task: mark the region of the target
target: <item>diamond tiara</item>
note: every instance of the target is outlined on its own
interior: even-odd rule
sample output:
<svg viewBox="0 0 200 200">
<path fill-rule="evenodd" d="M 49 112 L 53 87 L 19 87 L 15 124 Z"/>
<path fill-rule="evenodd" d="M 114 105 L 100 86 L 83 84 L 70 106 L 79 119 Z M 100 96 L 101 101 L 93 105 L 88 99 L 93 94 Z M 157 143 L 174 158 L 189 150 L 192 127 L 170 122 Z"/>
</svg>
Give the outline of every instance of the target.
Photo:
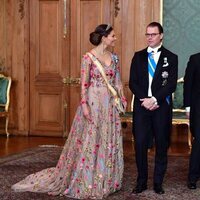
<svg viewBox="0 0 200 200">
<path fill-rule="evenodd" d="M 107 31 L 112 27 L 110 26 L 112 25 L 108 24 L 105 31 Z"/>
</svg>

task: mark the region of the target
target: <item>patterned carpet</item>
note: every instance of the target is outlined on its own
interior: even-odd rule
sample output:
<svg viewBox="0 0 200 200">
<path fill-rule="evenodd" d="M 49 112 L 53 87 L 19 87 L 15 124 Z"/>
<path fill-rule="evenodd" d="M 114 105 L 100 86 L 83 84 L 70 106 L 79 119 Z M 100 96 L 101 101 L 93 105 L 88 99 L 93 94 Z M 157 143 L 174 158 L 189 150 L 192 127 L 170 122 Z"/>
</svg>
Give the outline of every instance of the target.
<svg viewBox="0 0 200 200">
<path fill-rule="evenodd" d="M 200 200 L 200 184 L 197 185 L 198 189 L 194 191 L 187 189 L 186 184 L 186 180 L 188 165 L 188 157 L 181 157 L 169 156 L 169 161 L 168 168 L 164 184 L 165 194 L 163 195 L 158 195 L 153 192 L 152 187 L 153 161 L 153 157 L 149 155 L 149 175 L 148 190 L 138 195 L 130 195 L 131 190 L 134 186 L 134 182 L 136 177 L 136 171 L 134 157 L 131 153 L 125 156 L 125 169 L 123 185 L 122 189 L 118 192 L 109 196 L 106 200 L 156 200 L 183 200 L 181 199 L 190 200 Z M 60 147 L 38 147 L 33 149 L 25 151 L 25 152 L 0 159 L 0 199 L 3 200 L 67 200 L 71 198 L 57 196 L 57 197 L 48 196 L 47 194 L 39 194 L 27 192 L 23 193 L 16 193 L 11 190 L 11 185 L 15 183 L 23 178 L 29 174 L 40 170 L 48 167 L 55 166 L 62 148 Z"/>
</svg>

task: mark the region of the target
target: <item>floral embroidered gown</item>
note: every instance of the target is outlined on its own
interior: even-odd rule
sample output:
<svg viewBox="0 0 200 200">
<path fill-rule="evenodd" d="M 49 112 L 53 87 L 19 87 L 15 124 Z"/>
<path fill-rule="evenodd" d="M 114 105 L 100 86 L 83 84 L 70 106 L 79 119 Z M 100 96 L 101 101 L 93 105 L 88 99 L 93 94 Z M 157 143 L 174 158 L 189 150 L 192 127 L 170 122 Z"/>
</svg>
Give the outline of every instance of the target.
<svg viewBox="0 0 200 200">
<path fill-rule="evenodd" d="M 46 193 L 53 195 L 63 195 L 74 198 L 81 199 L 91 198 L 96 199 L 100 199 L 120 189 L 122 183 L 123 169 L 123 158 L 122 139 L 121 126 L 119 114 L 114 106 L 113 98 L 97 67 L 92 61 L 90 57 L 87 54 L 83 56 L 81 70 L 81 102 L 77 110 L 69 135 L 59 159 L 56 167 L 48 168 L 30 175 L 21 181 L 11 187 L 17 192 L 22 192 L 26 191 Z M 119 73 L 118 58 L 115 54 L 112 54 L 112 61 L 110 66 L 103 65 L 107 78 L 112 86 L 121 94 L 124 105 L 126 107 L 126 101 L 123 95 L 122 86 Z M 83 105 L 88 103 L 93 121 L 88 121 L 83 114 Z"/>
</svg>

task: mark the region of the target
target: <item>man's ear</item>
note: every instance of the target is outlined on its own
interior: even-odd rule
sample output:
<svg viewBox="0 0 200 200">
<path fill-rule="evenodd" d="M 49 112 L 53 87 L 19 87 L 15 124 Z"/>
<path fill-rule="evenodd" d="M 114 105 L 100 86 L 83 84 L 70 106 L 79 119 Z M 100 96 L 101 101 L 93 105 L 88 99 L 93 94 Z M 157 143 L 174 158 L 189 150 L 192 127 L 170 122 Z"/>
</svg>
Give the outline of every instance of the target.
<svg viewBox="0 0 200 200">
<path fill-rule="evenodd" d="M 160 33 L 161 40 L 163 40 L 163 33 Z"/>
</svg>

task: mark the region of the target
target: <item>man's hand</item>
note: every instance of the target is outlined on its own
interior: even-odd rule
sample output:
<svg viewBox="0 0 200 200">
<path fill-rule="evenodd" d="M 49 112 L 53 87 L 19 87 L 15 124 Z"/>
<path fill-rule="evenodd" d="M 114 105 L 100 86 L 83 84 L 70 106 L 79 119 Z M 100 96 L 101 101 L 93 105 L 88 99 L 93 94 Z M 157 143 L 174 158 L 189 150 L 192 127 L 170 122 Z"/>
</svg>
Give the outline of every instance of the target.
<svg viewBox="0 0 200 200">
<path fill-rule="evenodd" d="M 148 110 L 153 111 L 157 109 L 158 107 L 159 109 L 159 105 L 157 103 L 156 99 L 152 97 L 150 98 L 144 98 L 139 100 L 143 103 L 140 105 L 144 107 Z"/>
<path fill-rule="evenodd" d="M 158 107 L 159 109 L 159 105 L 155 104 L 153 106 L 148 109 L 151 111 L 153 111 L 157 109 Z"/>
</svg>

